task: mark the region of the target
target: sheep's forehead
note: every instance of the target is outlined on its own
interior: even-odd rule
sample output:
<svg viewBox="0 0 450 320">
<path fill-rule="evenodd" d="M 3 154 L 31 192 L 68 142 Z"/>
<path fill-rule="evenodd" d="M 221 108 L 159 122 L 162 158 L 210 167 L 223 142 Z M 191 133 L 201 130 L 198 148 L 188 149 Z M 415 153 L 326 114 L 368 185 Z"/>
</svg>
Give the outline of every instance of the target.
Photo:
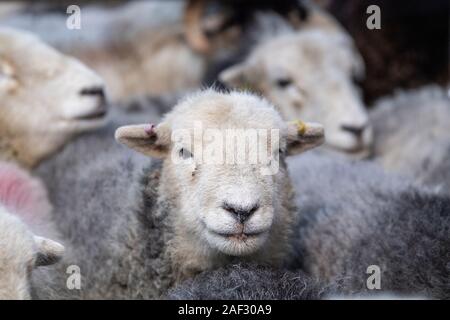
<svg viewBox="0 0 450 320">
<path fill-rule="evenodd" d="M 166 120 L 171 123 L 172 129 L 192 129 L 200 122 L 204 129 L 208 128 L 224 130 L 229 129 L 276 129 L 285 130 L 285 125 L 279 115 L 275 110 L 272 105 L 265 100 L 245 93 L 235 92 L 228 94 L 206 91 L 179 103 L 168 116 Z"/>
<path fill-rule="evenodd" d="M 31 71 L 38 72 L 41 70 L 47 72 L 49 68 L 63 64 L 66 60 L 64 56 L 37 38 L 26 33 L 9 30 L 2 30 L 0 27 L 0 57 L 5 58 L 17 69 L 26 69 L 28 76 Z"/>
<path fill-rule="evenodd" d="M 351 45 L 345 35 L 340 33 L 331 33 L 323 31 L 307 31 L 283 37 L 269 41 L 256 49 L 251 59 L 257 63 L 261 63 L 267 67 L 275 66 L 288 67 L 292 70 L 292 66 L 301 66 L 302 68 L 317 67 L 320 63 L 328 58 L 332 58 L 336 55 L 336 51 L 346 50 Z"/>
</svg>

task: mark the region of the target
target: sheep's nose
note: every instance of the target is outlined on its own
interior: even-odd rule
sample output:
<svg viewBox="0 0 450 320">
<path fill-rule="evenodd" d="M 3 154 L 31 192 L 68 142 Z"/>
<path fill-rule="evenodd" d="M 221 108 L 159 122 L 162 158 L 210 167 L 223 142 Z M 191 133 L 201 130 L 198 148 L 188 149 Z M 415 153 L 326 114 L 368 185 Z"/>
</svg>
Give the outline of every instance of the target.
<svg viewBox="0 0 450 320">
<path fill-rule="evenodd" d="M 343 130 L 351 133 L 354 135 L 359 138 L 362 137 L 363 134 L 367 127 L 367 125 L 365 124 L 363 125 L 356 126 L 354 125 L 342 125 L 341 128 Z"/>
<path fill-rule="evenodd" d="M 105 92 L 103 87 L 88 87 L 90 88 L 85 88 L 80 91 L 80 95 L 85 96 L 96 96 L 102 99 L 105 99 Z"/>
<path fill-rule="evenodd" d="M 236 220 L 241 223 L 243 223 L 250 218 L 252 214 L 256 212 L 259 208 L 259 204 L 254 204 L 249 206 L 245 206 L 235 205 L 225 202 L 222 206 L 223 209 L 231 213 Z"/>
</svg>

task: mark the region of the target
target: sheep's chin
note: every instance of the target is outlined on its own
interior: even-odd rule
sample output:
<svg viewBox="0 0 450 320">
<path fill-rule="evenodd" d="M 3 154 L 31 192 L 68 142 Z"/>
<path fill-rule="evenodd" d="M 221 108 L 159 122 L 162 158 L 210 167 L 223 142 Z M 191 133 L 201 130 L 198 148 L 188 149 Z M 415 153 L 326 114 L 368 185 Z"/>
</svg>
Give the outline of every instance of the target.
<svg viewBox="0 0 450 320">
<path fill-rule="evenodd" d="M 252 234 L 244 236 L 232 235 L 222 235 L 210 230 L 206 230 L 205 237 L 209 244 L 214 248 L 227 255 L 234 256 L 244 256 L 252 254 L 259 250 L 263 246 L 269 236 L 267 231 L 256 234 Z"/>
</svg>

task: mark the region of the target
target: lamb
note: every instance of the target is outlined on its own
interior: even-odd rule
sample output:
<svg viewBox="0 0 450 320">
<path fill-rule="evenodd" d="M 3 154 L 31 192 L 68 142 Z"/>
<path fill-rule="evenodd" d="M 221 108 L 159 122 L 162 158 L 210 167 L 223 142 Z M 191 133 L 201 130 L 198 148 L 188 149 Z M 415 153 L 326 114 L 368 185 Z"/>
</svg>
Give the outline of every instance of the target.
<svg viewBox="0 0 450 320">
<path fill-rule="evenodd" d="M 103 82 L 96 74 L 76 60 L 59 53 L 28 33 L 8 28 L 0 27 L 0 160 L 16 162 L 26 168 L 33 168 L 41 161 L 55 152 L 74 136 L 79 133 L 95 129 L 105 124 L 105 116 L 106 112 L 103 88 Z"/>
<path fill-rule="evenodd" d="M 413 177 L 418 183 L 439 187 L 446 191 L 450 190 L 450 139 L 448 135 L 448 128 L 450 124 L 450 101 L 444 89 L 433 85 L 418 89 L 399 92 L 391 97 L 387 97 L 378 101 L 370 113 L 370 117 L 374 127 L 374 132 L 377 138 L 374 145 L 374 156 L 376 161 L 389 171 Z"/>
<path fill-rule="evenodd" d="M 204 270 L 218 267 L 234 261 L 250 261 L 264 263 L 275 267 L 285 265 L 290 259 L 290 229 L 296 219 L 292 206 L 290 183 L 284 167 L 285 156 L 302 152 L 323 142 L 323 128 L 318 124 L 298 122 L 286 124 L 268 102 L 250 94 L 235 92 L 225 94 L 210 89 L 188 97 L 177 104 L 158 126 L 140 125 L 120 127 L 115 136 L 120 142 L 149 156 L 165 159 L 153 160 L 149 166 L 147 157 L 127 152 L 111 139 L 112 128 L 108 127 L 95 134 L 87 134 L 70 144 L 50 161 L 41 165 L 36 172 L 48 186 L 50 198 L 58 213 L 55 218 L 58 228 L 71 247 L 76 248 L 76 259 L 85 280 L 80 293 L 82 298 L 159 298 L 171 286 Z M 279 170 L 272 176 L 260 175 L 276 168 L 275 161 L 254 164 L 218 165 L 211 163 L 200 163 L 202 157 L 184 139 L 170 142 L 172 133 L 185 133 L 197 128 L 197 120 L 202 122 L 203 128 L 218 129 L 219 134 L 233 128 L 275 129 L 280 129 L 279 147 L 274 136 L 269 151 L 276 156 L 281 152 Z M 205 143 L 205 153 L 211 144 Z"/>
<path fill-rule="evenodd" d="M 64 247 L 58 242 L 42 237 L 42 235 L 54 237 L 49 218 L 51 207 L 49 203 L 43 186 L 40 182 L 12 164 L 1 162 L 0 167 L 0 299 L 29 299 L 31 295 L 31 288 L 30 279 L 37 271 L 37 267 L 52 265 L 60 260 L 64 252 Z"/>
<path fill-rule="evenodd" d="M 289 267 L 295 270 L 275 270 L 258 266 L 230 266 L 214 271 L 206 271 L 199 276 L 170 290 L 167 298 L 174 299 L 356 299 L 361 298 L 418 299 L 429 298 L 448 299 L 450 295 L 449 269 L 450 255 L 450 197 L 415 185 L 403 178 L 387 175 L 375 164 L 367 162 L 351 164 L 346 161 L 334 159 L 315 154 L 310 154 L 298 159 L 289 159 L 288 165 L 297 193 L 296 200 L 300 216 L 295 234 L 296 261 Z M 370 265 L 379 265 L 381 272 L 381 290 L 369 290 L 366 283 L 371 273 L 366 273 Z"/>
<path fill-rule="evenodd" d="M 295 31 L 287 25 L 276 35 L 264 36 L 260 44 L 256 45 L 244 61 L 219 73 L 219 79 L 228 86 L 246 88 L 262 94 L 274 104 L 286 119 L 297 118 L 306 118 L 323 124 L 327 132 L 326 145 L 352 157 L 361 158 L 369 156 L 373 135 L 368 116 L 360 96 L 359 90 L 353 83 L 353 78 L 362 78 L 364 71 L 364 64 L 350 37 L 331 16 L 316 9 L 311 11 L 308 17 L 299 30 Z"/>
</svg>

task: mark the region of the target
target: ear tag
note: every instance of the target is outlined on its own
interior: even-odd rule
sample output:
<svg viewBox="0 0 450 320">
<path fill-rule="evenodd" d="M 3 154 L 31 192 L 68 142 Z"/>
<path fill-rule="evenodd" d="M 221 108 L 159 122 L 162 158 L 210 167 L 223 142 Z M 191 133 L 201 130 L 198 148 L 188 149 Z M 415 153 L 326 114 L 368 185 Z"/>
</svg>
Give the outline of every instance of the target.
<svg viewBox="0 0 450 320">
<path fill-rule="evenodd" d="M 299 134 L 300 135 L 304 135 L 306 131 L 306 125 L 303 121 L 299 120 L 295 120 L 293 123 L 297 126 L 297 131 Z"/>
</svg>

